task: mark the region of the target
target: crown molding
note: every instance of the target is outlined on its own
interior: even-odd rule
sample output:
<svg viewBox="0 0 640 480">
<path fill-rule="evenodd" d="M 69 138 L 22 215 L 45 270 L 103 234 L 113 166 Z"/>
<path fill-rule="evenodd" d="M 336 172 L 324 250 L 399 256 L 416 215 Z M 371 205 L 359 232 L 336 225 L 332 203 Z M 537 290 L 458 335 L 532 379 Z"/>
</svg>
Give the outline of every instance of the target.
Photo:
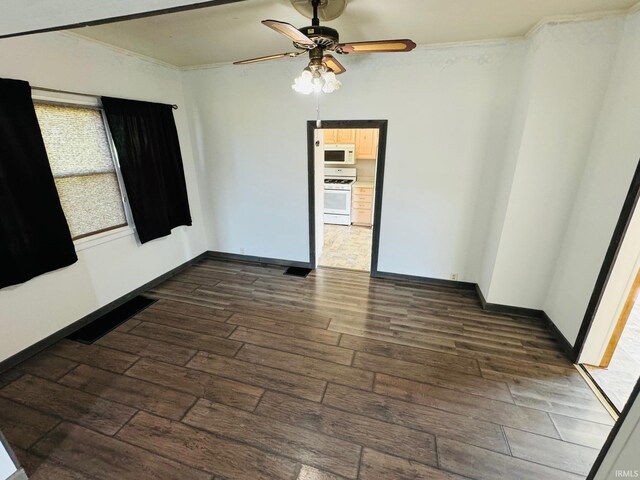
<svg viewBox="0 0 640 480">
<path fill-rule="evenodd" d="M 180 67 L 146 55 L 95 39 L 75 32 L 67 31 L 60 31 L 58 32 L 52 32 L 58 35 L 88 42 L 108 49 L 114 52 L 137 59 L 142 61 L 173 70 L 179 71 Z"/>
</svg>

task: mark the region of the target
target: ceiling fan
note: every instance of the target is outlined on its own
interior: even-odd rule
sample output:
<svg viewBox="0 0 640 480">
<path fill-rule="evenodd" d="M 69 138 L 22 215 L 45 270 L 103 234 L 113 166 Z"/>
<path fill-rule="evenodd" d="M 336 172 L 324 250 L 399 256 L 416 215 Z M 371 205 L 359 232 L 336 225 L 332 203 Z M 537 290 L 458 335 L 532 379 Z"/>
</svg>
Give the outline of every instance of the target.
<svg viewBox="0 0 640 480">
<path fill-rule="evenodd" d="M 325 19 L 333 19 L 343 11 L 346 0 L 291 0 L 295 8 L 302 13 L 312 9 L 312 25 L 299 29 L 288 23 L 275 20 L 262 20 L 263 24 L 292 40 L 296 51 L 248 59 L 234 62 L 236 66 L 289 57 L 296 57 L 308 53 L 310 61 L 300 77 L 296 78 L 292 87 L 296 91 L 307 94 L 321 91 L 329 93 L 340 87 L 341 83 L 334 76 L 346 72 L 344 67 L 334 56 L 327 52 L 338 54 L 349 54 L 395 52 L 407 52 L 413 50 L 416 45 L 412 40 L 406 39 L 367 41 L 363 42 L 340 43 L 338 30 L 325 26 L 320 26 L 318 15 L 319 7 Z"/>
</svg>

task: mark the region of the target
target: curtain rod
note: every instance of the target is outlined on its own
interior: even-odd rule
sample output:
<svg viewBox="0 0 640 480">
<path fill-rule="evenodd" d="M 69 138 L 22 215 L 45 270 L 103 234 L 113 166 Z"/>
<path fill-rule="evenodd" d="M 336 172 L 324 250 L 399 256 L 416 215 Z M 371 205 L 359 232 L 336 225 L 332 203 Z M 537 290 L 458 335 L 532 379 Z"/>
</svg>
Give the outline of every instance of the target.
<svg viewBox="0 0 640 480">
<path fill-rule="evenodd" d="M 50 92 L 67 94 L 80 96 L 95 97 L 100 97 L 100 95 L 87 94 L 57 89 L 48 88 L 44 87 L 31 86 L 32 89 Z M 178 106 L 175 104 L 171 105 L 174 110 L 178 110 Z"/>
</svg>

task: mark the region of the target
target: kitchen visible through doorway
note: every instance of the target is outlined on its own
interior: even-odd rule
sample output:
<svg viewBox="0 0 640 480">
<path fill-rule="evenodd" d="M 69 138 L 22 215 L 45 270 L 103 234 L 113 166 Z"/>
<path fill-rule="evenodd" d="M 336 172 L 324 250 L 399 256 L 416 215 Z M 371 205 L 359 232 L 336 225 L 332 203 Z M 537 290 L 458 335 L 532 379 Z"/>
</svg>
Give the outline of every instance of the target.
<svg viewBox="0 0 640 480">
<path fill-rule="evenodd" d="M 321 130 L 321 153 L 323 161 L 324 208 L 322 213 L 323 221 L 323 241 L 322 252 L 318 261 L 319 266 L 365 271 L 370 271 L 371 261 L 375 203 L 374 198 L 377 168 L 379 136 L 379 128 L 329 128 Z"/>
</svg>

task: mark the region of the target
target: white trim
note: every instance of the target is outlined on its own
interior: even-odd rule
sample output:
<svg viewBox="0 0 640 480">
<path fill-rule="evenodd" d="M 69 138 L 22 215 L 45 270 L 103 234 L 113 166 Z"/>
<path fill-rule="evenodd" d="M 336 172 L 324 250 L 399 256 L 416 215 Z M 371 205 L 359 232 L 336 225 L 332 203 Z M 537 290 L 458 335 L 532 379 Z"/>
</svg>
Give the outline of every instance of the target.
<svg viewBox="0 0 640 480">
<path fill-rule="evenodd" d="M 503 37 L 491 39 L 478 40 L 454 42 L 449 42 L 426 44 L 417 45 L 415 50 L 436 50 L 460 47 L 487 46 L 499 46 L 523 42 L 525 37 L 519 36 L 514 37 Z M 203 70 L 221 68 L 228 66 L 233 65 L 233 62 L 223 62 L 219 63 L 204 64 L 191 66 L 179 67 L 181 71 Z"/>
<path fill-rule="evenodd" d="M 68 31 L 58 31 L 54 33 L 72 38 L 77 40 L 81 40 L 96 44 L 109 49 L 115 52 L 128 56 L 134 57 L 137 59 L 159 66 L 173 70 L 180 70 L 180 67 L 146 55 L 111 44 L 89 37 L 83 35 L 79 33 Z"/>
<path fill-rule="evenodd" d="M 611 18 L 630 15 L 630 8 L 625 10 L 614 10 L 573 15 L 551 16 L 545 17 L 535 24 L 524 36 L 524 38 L 529 38 L 536 35 L 542 28 L 548 25 L 553 25 L 573 23 L 591 22 Z"/>
<path fill-rule="evenodd" d="M 113 241 L 128 236 L 133 236 L 135 232 L 135 229 L 128 225 L 119 228 L 95 234 L 73 241 L 76 252 L 77 252 L 92 248 L 101 244 Z"/>
<path fill-rule="evenodd" d="M 597 398 L 603 406 L 607 412 L 612 418 L 615 423 L 618 420 L 619 416 L 604 397 L 598 388 L 598 387 L 589 375 L 586 374 L 582 367 L 578 364 L 574 364 L 574 366 Z"/>
<path fill-rule="evenodd" d="M 52 92 L 40 89 L 36 87 L 32 87 L 32 99 L 36 101 L 49 102 L 65 105 L 76 105 L 80 107 L 85 107 L 102 108 L 100 100 L 98 96 L 81 94 L 74 94 L 58 92 Z"/>
</svg>

